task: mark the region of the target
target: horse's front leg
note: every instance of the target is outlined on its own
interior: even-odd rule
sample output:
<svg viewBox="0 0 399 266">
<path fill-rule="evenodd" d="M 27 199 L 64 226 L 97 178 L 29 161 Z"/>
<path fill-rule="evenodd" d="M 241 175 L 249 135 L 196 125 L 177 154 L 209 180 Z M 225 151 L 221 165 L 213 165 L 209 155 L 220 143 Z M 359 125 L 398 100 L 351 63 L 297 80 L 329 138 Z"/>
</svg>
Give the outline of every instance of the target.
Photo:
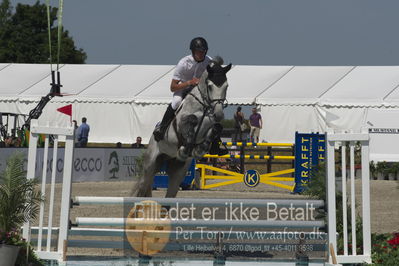
<svg viewBox="0 0 399 266">
<path fill-rule="evenodd" d="M 202 158 L 204 154 L 208 153 L 211 145 L 213 141 L 214 141 L 216 137 L 220 136 L 222 130 L 222 126 L 218 123 L 215 123 L 208 131 L 205 137 L 205 139 L 203 143 L 199 145 L 196 146 L 193 152 L 193 154 L 194 158 L 198 159 Z"/>
<path fill-rule="evenodd" d="M 179 125 L 182 136 L 183 136 L 184 142 L 183 146 L 180 147 L 177 154 L 177 159 L 180 161 L 186 161 L 186 160 L 191 154 L 194 147 L 195 141 L 195 128 L 198 123 L 198 119 L 196 115 L 193 114 L 182 117 L 180 125 Z"/>
<path fill-rule="evenodd" d="M 184 162 L 180 161 L 176 159 L 169 162 L 168 168 L 167 172 L 169 177 L 169 182 L 167 191 L 166 196 L 168 198 L 172 197 L 172 198 L 176 197 L 177 192 L 179 191 L 180 185 L 184 179 L 186 175 L 188 169 L 191 163 L 191 159 L 189 159 Z"/>
</svg>

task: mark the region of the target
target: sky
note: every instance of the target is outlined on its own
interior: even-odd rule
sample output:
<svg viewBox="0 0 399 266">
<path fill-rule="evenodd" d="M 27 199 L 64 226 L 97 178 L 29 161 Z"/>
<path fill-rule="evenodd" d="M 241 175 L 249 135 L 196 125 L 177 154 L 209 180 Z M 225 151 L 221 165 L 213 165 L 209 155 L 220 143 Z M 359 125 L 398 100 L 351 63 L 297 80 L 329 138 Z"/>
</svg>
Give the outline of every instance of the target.
<svg viewBox="0 0 399 266">
<path fill-rule="evenodd" d="M 228 62 L 240 65 L 397 65 L 399 61 L 399 36 L 398 32 L 399 18 L 397 14 L 399 7 L 399 1 L 395 0 L 238 0 L 204 0 L 198 1 L 184 0 L 64 0 L 63 26 L 68 30 L 75 41 L 76 46 L 85 50 L 88 56 L 87 64 L 176 64 L 181 57 L 189 53 L 188 46 L 193 37 L 202 36 L 207 39 L 210 47 L 209 52 L 210 56 L 220 55 Z M 13 7 L 18 3 L 33 4 L 34 0 L 11 0 Z M 58 0 L 50 0 L 52 6 L 58 6 Z"/>
<path fill-rule="evenodd" d="M 208 54 L 212 56 L 221 55 L 227 63 L 238 65 L 399 65 L 399 36 L 398 32 L 399 18 L 399 1 L 395 0 L 205 0 L 198 1 L 182 0 L 64 0 L 63 26 L 74 39 L 77 48 L 82 48 L 88 55 L 87 64 L 138 64 L 175 65 L 180 58 L 190 53 L 189 42 L 194 37 L 201 36 L 206 38 L 210 48 Z M 18 3 L 33 4 L 35 0 L 10 0 L 14 8 Z M 235 107 L 225 112 L 228 119 L 232 117 Z M 250 106 L 243 108 L 247 118 L 251 112 Z M 51 6 L 58 6 L 58 0 L 50 0 Z"/>
</svg>

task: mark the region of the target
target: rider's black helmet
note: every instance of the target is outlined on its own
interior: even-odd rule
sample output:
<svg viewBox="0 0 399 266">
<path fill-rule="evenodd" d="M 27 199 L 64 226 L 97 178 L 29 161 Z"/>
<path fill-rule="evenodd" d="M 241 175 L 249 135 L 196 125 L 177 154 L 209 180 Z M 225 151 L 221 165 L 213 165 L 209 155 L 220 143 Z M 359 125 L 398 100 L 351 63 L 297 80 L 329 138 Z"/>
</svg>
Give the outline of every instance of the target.
<svg viewBox="0 0 399 266">
<path fill-rule="evenodd" d="M 200 37 L 195 37 L 197 38 L 192 39 L 190 43 L 190 49 L 193 53 L 194 50 L 197 50 L 207 52 L 208 50 L 208 46 L 207 42 L 204 38 Z"/>
</svg>

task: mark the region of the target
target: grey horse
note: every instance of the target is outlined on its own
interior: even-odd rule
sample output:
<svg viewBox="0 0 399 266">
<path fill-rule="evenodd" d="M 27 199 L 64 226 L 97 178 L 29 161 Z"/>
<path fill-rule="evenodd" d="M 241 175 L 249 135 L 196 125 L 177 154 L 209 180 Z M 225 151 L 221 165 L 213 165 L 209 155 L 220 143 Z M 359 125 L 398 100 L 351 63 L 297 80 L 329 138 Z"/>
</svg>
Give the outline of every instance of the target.
<svg viewBox="0 0 399 266">
<path fill-rule="evenodd" d="M 228 66 L 222 67 L 223 61 L 220 57 L 216 57 L 208 66 L 201 77 L 199 84 L 192 89 L 185 98 L 180 106 L 176 111 L 176 116 L 165 133 L 164 139 L 158 142 L 152 136 L 147 149 L 144 154 L 143 166 L 144 174 L 138 181 L 133 191 L 133 196 L 140 197 L 151 197 L 153 180 L 155 175 L 160 169 L 163 163 L 167 161 L 167 173 L 169 177 L 169 182 L 166 197 L 175 197 L 179 189 L 179 187 L 193 158 L 198 159 L 203 157 L 208 151 L 213 140 L 219 135 L 222 128 L 219 122 L 224 118 L 223 109 L 225 107 L 226 95 L 226 91 L 228 86 L 226 74 L 231 68 L 231 63 Z"/>
</svg>

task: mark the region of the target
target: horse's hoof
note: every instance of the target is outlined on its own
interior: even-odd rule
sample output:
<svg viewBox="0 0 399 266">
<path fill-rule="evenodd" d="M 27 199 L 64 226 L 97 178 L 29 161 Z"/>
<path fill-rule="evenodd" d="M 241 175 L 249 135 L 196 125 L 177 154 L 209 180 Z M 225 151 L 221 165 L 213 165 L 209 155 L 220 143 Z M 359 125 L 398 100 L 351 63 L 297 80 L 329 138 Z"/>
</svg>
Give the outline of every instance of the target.
<svg viewBox="0 0 399 266">
<path fill-rule="evenodd" d="M 182 161 L 186 161 L 188 157 L 188 155 L 185 151 L 185 149 L 182 145 L 182 147 L 180 147 L 177 153 L 177 160 Z"/>
<path fill-rule="evenodd" d="M 210 144 L 209 142 L 205 142 L 195 147 L 195 149 L 193 151 L 193 157 L 196 159 L 200 159 L 206 154 L 209 149 Z"/>
<path fill-rule="evenodd" d="M 195 150 L 193 152 L 193 157 L 196 159 L 201 159 L 206 152 Z"/>
</svg>

